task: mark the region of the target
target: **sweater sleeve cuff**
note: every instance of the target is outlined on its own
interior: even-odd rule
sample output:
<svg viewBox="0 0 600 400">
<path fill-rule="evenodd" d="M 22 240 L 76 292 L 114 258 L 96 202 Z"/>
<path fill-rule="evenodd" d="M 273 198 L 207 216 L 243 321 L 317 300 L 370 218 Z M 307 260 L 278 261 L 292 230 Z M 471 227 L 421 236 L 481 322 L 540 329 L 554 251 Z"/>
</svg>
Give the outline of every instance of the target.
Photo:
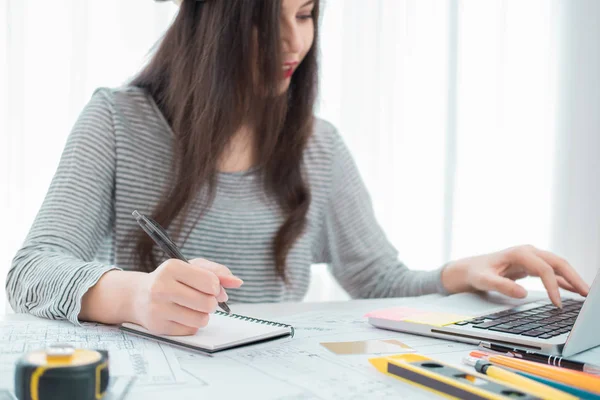
<svg viewBox="0 0 600 400">
<path fill-rule="evenodd" d="M 442 295 L 446 296 L 450 294 L 446 289 L 443 284 L 442 281 L 442 274 L 444 270 L 448 265 L 450 263 L 446 263 L 436 271 L 436 292 Z"/>
<path fill-rule="evenodd" d="M 75 302 L 71 312 L 67 315 L 67 319 L 75 325 L 78 326 L 82 326 L 78 318 L 81 311 L 82 299 L 89 289 L 94 286 L 105 273 L 114 270 L 123 270 L 115 266 L 108 266 L 104 265 L 99 267 L 95 264 L 93 268 L 87 268 L 83 273 L 84 275 L 82 281 L 73 290 L 72 295 Z"/>
</svg>

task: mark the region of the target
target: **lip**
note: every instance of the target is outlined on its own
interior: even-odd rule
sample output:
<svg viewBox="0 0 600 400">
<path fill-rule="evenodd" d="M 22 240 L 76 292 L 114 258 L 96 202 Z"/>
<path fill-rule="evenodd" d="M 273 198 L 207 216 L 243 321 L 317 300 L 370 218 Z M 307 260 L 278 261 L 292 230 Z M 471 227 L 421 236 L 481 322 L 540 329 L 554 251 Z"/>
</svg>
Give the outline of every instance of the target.
<svg viewBox="0 0 600 400">
<path fill-rule="evenodd" d="M 286 79 L 290 78 L 293 74 L 296 68 L 299 63 L 297 62 L 286 62 L 282 65 L 286 68 L 283 71 L 283 78 Z"/>
</svg>

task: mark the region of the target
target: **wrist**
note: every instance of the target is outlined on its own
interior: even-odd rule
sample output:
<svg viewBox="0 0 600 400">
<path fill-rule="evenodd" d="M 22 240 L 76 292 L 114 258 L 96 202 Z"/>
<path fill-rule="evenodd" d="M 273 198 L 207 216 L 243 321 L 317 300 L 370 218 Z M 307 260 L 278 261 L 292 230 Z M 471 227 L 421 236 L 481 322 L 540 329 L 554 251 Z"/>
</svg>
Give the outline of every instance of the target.
<svg viewBox="0 0 600 400">
<path fill-rule="evenodd" d="M 145 274 L 140 272 L 116 270 L 112 270 L 105 273 L 94 286 L 89 289 L 82 299 L 82 305 L 79 319 L 98 322 L 109 324 L 119 324 L 123 322 L 135 322 L 136 318 L 134 305 L 137 288 Z"/>
<path fill-rule="evenodd" d="M 468 264 L 463 260 L 456 260 L 448 263 L 443 269 L 441 275 L 442 284 L 446 291 L 451 294 L 465 292 L 472 290 L 472 286 L 469 282 L 468 275 Z"/>
</svg>

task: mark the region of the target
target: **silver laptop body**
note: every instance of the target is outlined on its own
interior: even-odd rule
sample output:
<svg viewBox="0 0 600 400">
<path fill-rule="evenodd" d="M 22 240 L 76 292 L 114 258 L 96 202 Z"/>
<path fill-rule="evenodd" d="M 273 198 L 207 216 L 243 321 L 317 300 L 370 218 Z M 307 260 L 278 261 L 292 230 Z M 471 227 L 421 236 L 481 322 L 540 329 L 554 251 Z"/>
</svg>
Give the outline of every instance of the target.
<svg viewBox="0 0 600 400">
<path fill-rule="evenodd" d="M 463 315 L 476 316 L 467 320 L 444 326 L 435 326 L 405 321 L 393 321 L 377 318 L 368 318 L 372 325 L 382 328 L 457 341 L 476 344 L 482 341 L 504 344 L 548 354 L 558 354 L 567 357 L 600 345 L 600 269 L 593 283 L 587 298 L 577 297 L 563 299 L 565 311 L 558 311 L 550 302 L 545 295 L 521 300 L 516 300 L 493 294 L 478 295 L 472 294 L 458 294 L 438 299 L 432 302 L 420 305 L 424 310 L 435 310 Z M 528 336 L 537 333 L 530 330 L 518 334 L 493 330 L 494 327 L 483 329 L 476 326 L 495 320 L 485 319 L 485 315 L 493 315 L 497 321 L 498 316 L 508 315 L 507 320 L 511 316 L 542 316 L 535 326 L 540 325 L 540 330 L 553 328 L 561 324 L 553 322 L 552 315 L 565 315 L 566 310 L 576 322 L 571 326 L 567 326 L 536 337 Z M 503 330 L 519 332 L 518 326 L 512 329 L 507 325 Z M 562 330 L 565 332 L 547 337 Z M 517 325 L 521 319 L 516 318 Z"/>
</svg>

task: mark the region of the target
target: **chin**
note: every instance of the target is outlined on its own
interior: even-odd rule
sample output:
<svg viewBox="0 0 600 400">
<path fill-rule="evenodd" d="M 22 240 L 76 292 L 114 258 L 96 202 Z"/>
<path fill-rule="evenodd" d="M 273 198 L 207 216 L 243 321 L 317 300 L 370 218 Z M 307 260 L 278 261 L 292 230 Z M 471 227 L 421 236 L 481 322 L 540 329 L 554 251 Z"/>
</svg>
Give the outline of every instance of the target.
<svg viewBox="0 0 600 400">
<path fill-rule="evenodd" d="M 291 80 L 287 79 L 283 82 L 282 82 L 279 88 L 279 94 L 283 94 L 288 91 L 290 85 L 290 81 Z"/>
</svg>

